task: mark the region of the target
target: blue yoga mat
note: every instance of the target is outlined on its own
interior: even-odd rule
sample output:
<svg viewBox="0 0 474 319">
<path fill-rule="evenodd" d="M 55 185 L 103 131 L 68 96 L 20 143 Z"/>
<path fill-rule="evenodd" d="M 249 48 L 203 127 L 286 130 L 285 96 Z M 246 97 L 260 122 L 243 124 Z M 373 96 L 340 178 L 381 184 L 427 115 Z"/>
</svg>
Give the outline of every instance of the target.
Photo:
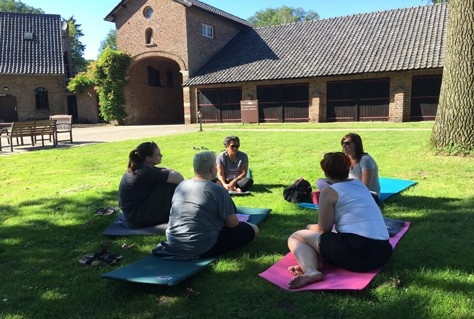
<svg viewBox="0 0 474 319">
<path fill-rule="evenodd" d="M 123 214 L 119 214 L 115 220 L 104 230 L 103 235 L 110 236 L 122 236 L 141 235 L 145 235 L 164 234 L 167 227 L 167 223 L 148 227 L 144 228 L 137 228 L 131 229 L 128 225 Z M 255 224 L 260 224 L 268 215 L 271 211 L 271 209 L 265 208 L 257 208 L 243 207 L 237 206 L 237 213 L 249 215 L 249 219 L 248 222 Z"/>
<path fill-rule="evenodd" d="M 416 184 L 417 182 L 409 180 L 398 179 L 394 178 L 388 178 L 380 177 L 379 179 L 381 190 L 380 201 L 382 202 L 391 197 Z M 313 209 L 318 209 L 319 206 L 317 204 L 309 203 L 298 203 L 297 205 L 304 208 Z"/>
<path fill-rule="evenodd" d="M 175 285 L 201 271 L 208 267 L 216 258 L 211 258 L 196 260 L 191 260 L 181 261 L 164 259 L 158 256 L 150 255 L 150 256 L 124 267 L 105 273 L 101 277 L 108 279 L 130 282 L 163 285 Z"/>
</svg>

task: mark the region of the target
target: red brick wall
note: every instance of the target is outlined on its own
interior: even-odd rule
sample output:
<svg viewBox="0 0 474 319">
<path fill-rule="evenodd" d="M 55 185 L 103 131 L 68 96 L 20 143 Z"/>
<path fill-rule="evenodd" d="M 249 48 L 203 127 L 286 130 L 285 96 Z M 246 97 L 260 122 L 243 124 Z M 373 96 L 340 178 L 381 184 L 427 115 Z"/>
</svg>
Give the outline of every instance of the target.
<svg viewBox="0 0 474 319">
<path fill-rule="evenodd" d="M 217 52 L 240 31 L 238 24 L 233 23 L 216 16 L 191 7 L 187 7 L 171 0 L 137 0 L 127 2 L 125 8 L 121 8 L 116 12 L 117 46 L 119 50 L 129 53 L 133 58 L 126 90 L 126 110 L 129 115 L 126 120 L 126 124 L 148 124 L 180 122 L 190 123 L 194 112 L 191 108 L 191 103 L 193 99 L 189 90 L 181 87 L 182 82 L 177 86 L 170 89 L 151 87 L 147 85 L 146 65 L 154 65 L 156 69 L 164 70 L 171 65 L 176 73 L 175 77 L 184 81 L 201 67 Z M 214 39 L 201 36 L 201 23 L 214 27 Z M 153 15 L 149 20 L 144 14 L 146 8 L 153 8 Z M 146 43 L 147 30 L 153 30 L 153 35 L 151 43 Z"/>
<path fill-rule="evenodd" d="M 18 120 L 43 119 L 47 119 L 52 114 L 65 114 L 67 110 L 67 105 L 66 101 L 67 93 L 65 86 L 64 76 L 60 75 L 49 76 L 47 75 L 0 75 L 0 89 L 2 92 L 4 87 L 8 87 L 8 94 L 13 96 L 16 98 L 17 106 Z M 48 90 L 49 109 L 36 109 L 35 97 L 34 90 L 39 87 L 43 87 Z"/>
<path fill-rule="evenodd" d="M 390 78 L 390 94 L 389 117 L 391 122 L 401 122 L 410 120 L 411 94 L 411 82 L 413 76 L 430 75 L 442 74 L 442 69 L 434 69 L 432 70 L 423 70 L 394 72 L 372 73 L 353 75 L 314 78 L 306 79 L 279 80 L 225 84 L 200 86 L 191 88 L 192 93 L 196 95 L 198 89 L 218 87 L 229 87 L 242 86 L 242 99 L 251 99 L 256 98 L 257 86 L 285 84 L 309 83 L 309 122 L 326 122 L 326 118 L 327 102 L 326 104 L 327 94 L 326 83 L 330 81 L 340 81 L 364 79 Z M 192 105 L 192 110 L 196 110 L 197 106 L 197 102 Z M 196 122 L 194 118 L 192 122 Z"/>
<path fill-rule="evenodd" d="M 78 117 L 76 121 L 78 123 L 98 123 L 100 119 L 99 120 L 98 98 L 97 93 L 92 89 L 85 92 L 76 96 L 77 107 L 78 111 Z"/>
</svg>

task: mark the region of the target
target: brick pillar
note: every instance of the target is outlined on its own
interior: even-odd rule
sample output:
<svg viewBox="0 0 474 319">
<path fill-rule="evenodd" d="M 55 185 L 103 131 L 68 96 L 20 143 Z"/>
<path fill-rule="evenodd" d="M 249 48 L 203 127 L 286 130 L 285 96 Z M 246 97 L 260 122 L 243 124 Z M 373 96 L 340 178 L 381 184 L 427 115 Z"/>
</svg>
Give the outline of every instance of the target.
<svg viewBox="0 0 474 319">
<path fill-rule="evenodd" d="M 184 120 L 185 126 L 197 121 L 193 120 L 194 116 L 193 115 L 193 111 L 196 112 L 196 108 L 198 107 L 194 104 L 196 104 L 193 98 L 193 93 L 196 89 L 191 88 L 193 87 L 185 86 L 187 87 L 183 87 L 183 98 L 184 116 Z M 189 72 L 186 70 L 182 71 L 180 71 L 182 74 L 183 83 L 189 79 Z"/>
<path fill-rule="evenodd" d="M 411 76 L 406 76 L 401 75 L 397 76 L 392 76 L 390 83 L 390 93 L 389 116 L 389 122 L 400 122 L 409 121 L 410 117 L 410 95 L 411 87 L 409 87 L 411 83 Z"/>
<path fill-rule="evenodd" d="M 327 96 L 326 91 L 326 87 L 325 82 L 316 80 L 312 80 L 309 84 L 309 122 L 326 122 L 327 117 L 326 96 Z"/>
</svg>

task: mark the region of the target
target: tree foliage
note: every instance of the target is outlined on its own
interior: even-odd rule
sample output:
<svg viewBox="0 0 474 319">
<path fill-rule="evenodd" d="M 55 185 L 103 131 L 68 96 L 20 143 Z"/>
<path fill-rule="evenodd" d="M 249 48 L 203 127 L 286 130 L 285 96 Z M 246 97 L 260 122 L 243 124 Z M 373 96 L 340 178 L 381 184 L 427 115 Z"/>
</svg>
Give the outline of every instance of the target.
<svg viewBox="0 0 474 319">
<path fill-rule="evenodd" d="M 466 154 L 474 150 L 474 30 L 474 0 L 450 0 L 449 5 L 444 64 L 441 89 L 437 113 L 430 141 L 435 148 L 446 151 L 451 154 Z"/>
<path fill-rule="evenodd" d="M 68 88 L 72 93 L 77 94 L 84 92 L 88 88 L 93 87 L 98 94 L 100 111 L 102 117 L 107 121 L 115 121 L 122 123 L 124 118 L 126 117 L 124 87 L 126 83 L 125 76 L 132 58 L 126 53 L 111 49 L 107 46 L 99 56 L 98 60 L 90 64 L 86 72 L 81 72 L 68 83 Z"/>
<path fill-rule="evenodd" d="M 248 21 L 252 23 L 255 27 L 259 27 L 277 25 L 290 23 L 304 21 L 315 20 L 319 19 L 319 15 L 315 12 L 311 10 L 307 11 L 301 8 L 294 8 L 286 6 L 283 6 L 279 8 L 268 8 L 264 10 L 257 11 L 254 16 L 248 18 Z"/>
<path fill-rule="evenodd" d="M 116 29 L 110 29 L 105 38 L 100 44 L 99 51 L 100 53 L 108 47 L 113 50 L 117 50 L 116 35 Z"/>
<path fill-rule="evenodd" d="M 45 13 L 42 9 L 33 7 L 26 4 L 20 1 L 10 0 L 0 0 L 0 12 L 5 12 L 26 13 L 43 14 Z"/>
<path fill-rule="evenodd" d="M 75 68 L 77 72 L 86 71 L 88 62 L 84 59 L 83 54 L 84 56 L 85 45 L 80 41 L 80 37 L 85 36 L 80 28 L 82 24 L 77 24 L 77 22 L 73 15 L 67 21 L 69 31 L 69 35 L 71 38 L 71 57 L 72 63 Z"/>
</svg>

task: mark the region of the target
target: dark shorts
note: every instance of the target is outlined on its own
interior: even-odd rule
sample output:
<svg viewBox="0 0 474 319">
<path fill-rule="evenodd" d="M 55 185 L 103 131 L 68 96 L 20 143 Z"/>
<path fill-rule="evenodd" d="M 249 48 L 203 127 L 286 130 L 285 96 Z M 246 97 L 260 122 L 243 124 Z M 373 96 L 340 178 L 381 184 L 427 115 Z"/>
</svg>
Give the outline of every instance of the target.
<svg viewBox="0 0 474 319">
<path fill-rule="evenodd" d="M 319 239 L 319 246 L 322 257 L 328 262 L 334 265 L 351 271 L 360 272 L 368 271 L 382 266 L 388 261 L 392 254 L 392 247 L 388 240 L 376 240 L 349 233 L 337 233 L 329 232 L 321 235 Z"/>
<path fill-rule="evenodd" d="M 221 232 L 218 237 L 216 244 L 210 249 L 206 252 L 200 255 L 200 258 L 205 258 L 214 257 L 228 252 L 246 244 L 251 241 L 255 238 L 255 232 L 252 226 L 244 222 L 240 222 L 238 226 L 234 228 L 225 227 Z"/>
</svg>

